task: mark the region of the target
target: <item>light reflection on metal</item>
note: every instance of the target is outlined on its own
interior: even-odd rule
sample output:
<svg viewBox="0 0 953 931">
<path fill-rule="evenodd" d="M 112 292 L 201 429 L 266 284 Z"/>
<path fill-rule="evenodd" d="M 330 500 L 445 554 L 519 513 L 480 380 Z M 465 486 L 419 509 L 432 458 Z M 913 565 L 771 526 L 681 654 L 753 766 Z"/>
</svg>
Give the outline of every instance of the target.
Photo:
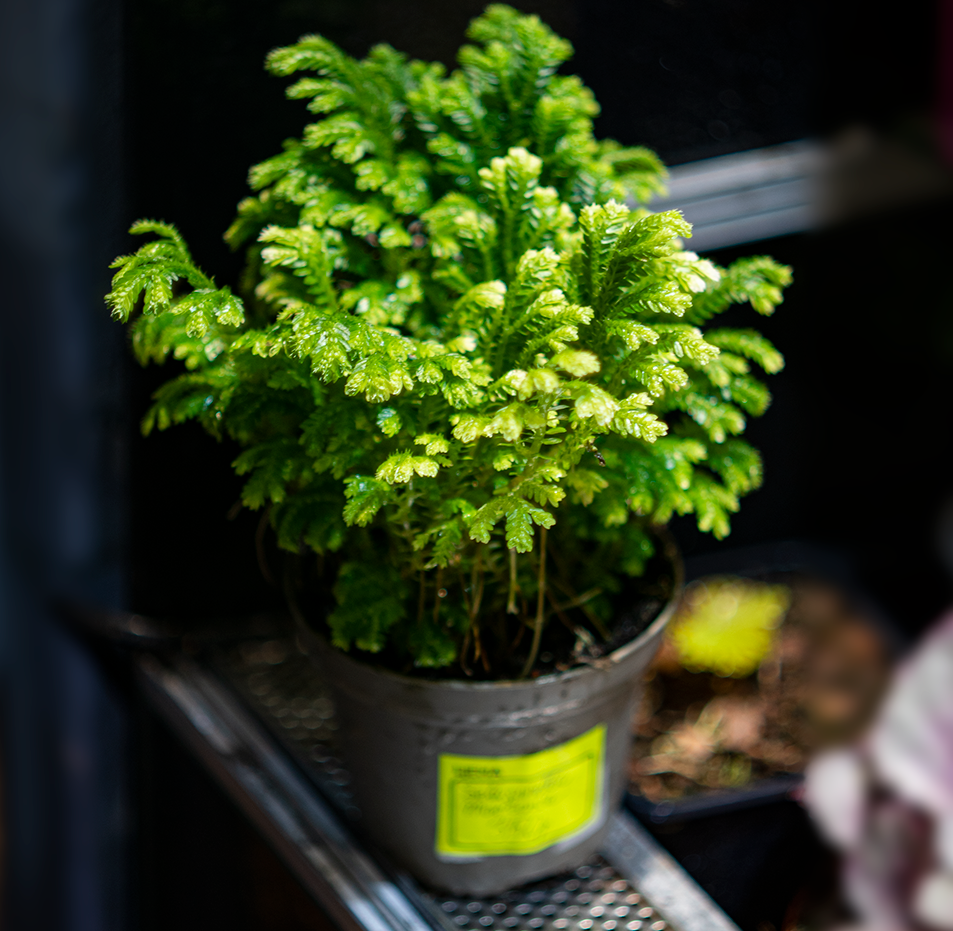
<svg viewBox="0 0 953 931">
<path fill-rule="evenodd" d="M 272 740 L 223 685 L 194 663 L 180 659 L 174 668 L 165 666 L 149 655 L 138 661 L 142 682 L 158 709 L 277 850 L 300 881 L 341 927 L 369 931 L 432 931 L 432 927 L 354 841 L 327 805 L 276 749 Z"/>
<path fill-rule="evenodd" d="M 615 819 L 610 830 L 603 853 L 613 866 L 646 895 L 674 926 L 686 931 L 738 931 L 731 921 L 694 882 L 668 853 L 662 850 L 647 831 L 630 816 L 621 813 Z"/>
<path fill-rule="evenodd" d="M 667 198 L 653 201 L 649 207 L 654 211 L 680 209 L 693 226 L 693 235 L 685 246 L 698 252 L 815 228 L 820 219 L 819 179 L 827 162 L 827 150 L 818 143 L 803 141 L 683 164 L 670 169 Z"/>
<path fill-rule="evenodd" d="M 679 165 L 670 169 L 667 198 L 654 200 L 648 207 L 654 212 L 678 208 L 693 225 L 693 235 L 685 247 L 701 252 L 810 230 L 892 209 L 952 195 L 953 183 L 950 173 L 933 156 L 901 141 L 880 136 L 863 127 L 852 127 L 828 141 L 804 140 Z"/>
</svg>

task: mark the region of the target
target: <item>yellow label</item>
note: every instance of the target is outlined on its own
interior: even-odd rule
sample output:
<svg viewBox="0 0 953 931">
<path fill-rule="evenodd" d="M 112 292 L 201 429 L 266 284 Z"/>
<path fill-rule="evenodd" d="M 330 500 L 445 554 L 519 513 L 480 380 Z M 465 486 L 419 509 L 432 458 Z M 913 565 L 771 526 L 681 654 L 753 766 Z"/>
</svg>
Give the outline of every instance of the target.
<svg viewBox="0 0 953 931">
<path fill-rule="evenodd" d="M 527 755 L 494 757 L 441 754 L 439 760 L 436 853 L 451 857 L 491 856 L 535 853 L 594 826 L 601 818 L 605 757 L 605 725 L 600 724 L 578 737 L 561 745 Z"/>
</svg>

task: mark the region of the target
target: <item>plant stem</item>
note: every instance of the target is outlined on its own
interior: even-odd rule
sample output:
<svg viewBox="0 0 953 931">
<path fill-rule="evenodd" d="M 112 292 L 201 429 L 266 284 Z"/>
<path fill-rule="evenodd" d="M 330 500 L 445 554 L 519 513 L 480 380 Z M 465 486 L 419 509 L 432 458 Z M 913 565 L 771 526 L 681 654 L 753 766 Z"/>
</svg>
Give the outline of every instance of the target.
<svg viewBox="0 0 953 931">
<path fill-rule="evenodd" d="M 425 573 L 422 569 L 420 572 L 419 596 L 418 603 L 418 626 L 423 625 L 425 606 Z"/>
<path fill-rule="evenodd" d="M 433 612 L 433 624 L 436 626 L 438 622 L 441 600 L 442 582 L 443 571 L 442 568 L 438 568 L 437 572 L 435 598 Z"/>
<path fill-rule="evenodd" d="M 565 627 L 571 631 L 574 631 L 574 626 L 565 613 L 563 607 L 557 603 L 551 590 L 547 590 L 546 596 L 550 603 L 552 611 L 558 617 Z"/>
<path fill-rule="evenodd" d="M 459 662 L 462 670 L 468 677 L 473 674 L 467 663 L 466 658 L 472 637 L 474 648 L 474 660 L 481 660 L 485 670 L 489 671 L 488 659 L 480 637 L 479 614 L 482 599 L 484 584 L 484 575 L 482 567 L 482 548 L 478 547 L 471 573 L 469 598 L 467 594 L 462 575 L 460 580 L 469 621 L 459 657 Z"/>
<path fill-rule="evenodd" d="M 595 591 L 586 593 L 582 596 L 577 595 L 570 584 L 566 580 L 566 573 L 558 558 L 554 552 L 553 559 L 560 571 L 559 577 L 554 580 L 554 584 L 572 600 L 570 606 L 579 607 L 596 630 L 606 643 L 611 639 L 611 634 L 599 617 L 586 605 L 586 601 L 595 595 Z"/>
<path fill-rule="evenodd" d="M 595 587 L 582 594 L 568 602 L 559 606 L 559 609 L 566 611 L 575 607 L 582 607 L 585 603 L 602 594 L 603 590 L 601 587 Z"/>
<path fill-rule="evenodd" d="M 520 677 L 524 678 L 528 676 L 536 660 L 540 644 L 543 626 L 546 589 L 546 543 L 547 531 L 546 527 L 540 527 L 540 555 L 539 564 L 537 610 L 535 621 L 533 638 L 530 651 Z"/>
<path fill-rule="evenodd" d="M 518 610 L 516 605 L 517 581 L 517 570 L 516 549 L 509 549 L 509 562 L 510 576 L 509 593 L 506 611 L 509 614 L 517 614 Z"/>
<path fill-rule="evenodd" d="M 464 638 L 459 657 L 459 663 L 462 670 L 468 677 L 472 676 L 472 671 L 468 666 L 466 660 L 466 655 L 469 649 L 471 634 L 471 629 L 468 627 Z"/>
<path fill-rule="evenodd" d="M 478 548 L 476 557 L 471 572 L 471 578 L 469 612 L 471 624 L 475 622 L 478 615 L 482 599 L 484 583 L 484 575 L 482 567 L 482 548 Z"/>
<path fill-rule="evenodd" d="M 271 506 L 265 507 L 256 530 L 255 537 L 256 556 L 260 572 L 265 580 L 270 585 L 276 585 L 275 579 L 270 569 L 264 547 L 264 540 L 269 521 Z"/>
</svg>

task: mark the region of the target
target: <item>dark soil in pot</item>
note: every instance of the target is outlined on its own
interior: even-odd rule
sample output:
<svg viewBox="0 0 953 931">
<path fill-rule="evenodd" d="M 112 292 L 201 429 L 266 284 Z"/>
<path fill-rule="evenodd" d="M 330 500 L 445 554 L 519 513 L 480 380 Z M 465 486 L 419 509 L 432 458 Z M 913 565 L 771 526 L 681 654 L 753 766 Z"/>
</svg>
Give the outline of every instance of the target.
<svg viewBox="0 0 953 931">
<path fill-rule="evenodd" d="M 532 674 L 526 679 L 493 681 L 430 672 L 414 675 L 386 668 L 387 655 L 354 657 L 330 647 L 318 624 L 308 624 L 303 611 L 297 611 L 301 637 L 335 697 L 343 756 L 351 773 L 365 833 L 400 865 L 429 885 L 459 894 L 484 896 L 579 865 L 600 848 L 611 811 L 618 806 L 626 787 L 631 722 L 643 673 L 654 656 L 675 605 L 679 569 L 669 553 L 659 573 L 642 583 L 650 591 L 619 593 L 619 617 L 607 641 L 572 630 L 568 625 L 550 623 Z"/>
</svg>

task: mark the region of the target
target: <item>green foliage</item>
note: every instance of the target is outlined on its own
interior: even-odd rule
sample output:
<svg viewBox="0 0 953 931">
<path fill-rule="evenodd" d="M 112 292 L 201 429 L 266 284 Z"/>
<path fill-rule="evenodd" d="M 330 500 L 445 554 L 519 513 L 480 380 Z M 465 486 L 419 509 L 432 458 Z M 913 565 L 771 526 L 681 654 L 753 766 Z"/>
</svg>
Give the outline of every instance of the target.
<svg viewBox="0 0 953 931">
<path fill-rule="evenodd" d="M 202 273 L 172 225 L 142 220 L 131 229 L 157 238 L 119 260 L 108 302 L 116 319 L 131 322 L 134 350 L 142 364 L 179 358 L 187 370 L 160 388 L 142 426 L 146 431 L 195 418 L 214 436 L 230 435 L 244 448 L 233 466 L 247 478 L 242 501 L 250 508 L 266 507 L 281 548 L 341 554 L 329 624 L 337 646 L 375 652 L 386 648 L 427 668 L 480 661 L 485 673 L 507 674 L 513 631 L 582 605 L 597 632 L 620 574 L 638 575 L 654 550 L 644 526 L 693 512 L 701 528 L 723 538 L 740 497 L 761 485 L 761 458 L 738 437 L 771 400 L 751 364 L 771 374 L 783 366 L 782 356 L 754 329 L 702 329 L 708 320 L 737 303 L 768 315 L 780 301 L 791 271 L 767 258 L 742 259 L 724 270 L 682 248 L 691 228 L 677 212 L 651 213 L 641 205 L 663 189 L 664 169 L 651 151 L 594 140 L 591 122 L 599 107 L 577 77 L 556 74 L 573 50 L 535 17 L 495 4 L 473 23 L 453 74 L 380 45 L 358 62 L 318 35 L 267 57 L 273 74 L 298 77 L 287 92 L 317 116 L 280 154 L 251 169 L 251 188 L 225 238 L 249 251 L 241 298 Z M 551 527 L 550 582 L 539 558 Z M 576 593 L 584 581 L 600 597 Z"/>
</svg>

